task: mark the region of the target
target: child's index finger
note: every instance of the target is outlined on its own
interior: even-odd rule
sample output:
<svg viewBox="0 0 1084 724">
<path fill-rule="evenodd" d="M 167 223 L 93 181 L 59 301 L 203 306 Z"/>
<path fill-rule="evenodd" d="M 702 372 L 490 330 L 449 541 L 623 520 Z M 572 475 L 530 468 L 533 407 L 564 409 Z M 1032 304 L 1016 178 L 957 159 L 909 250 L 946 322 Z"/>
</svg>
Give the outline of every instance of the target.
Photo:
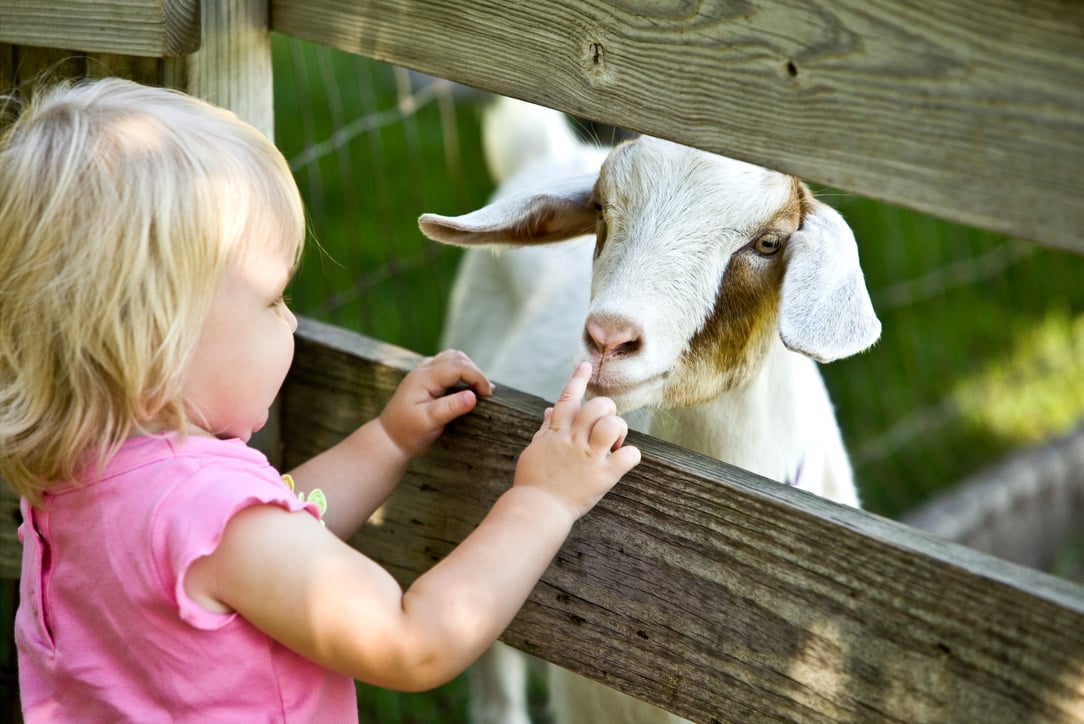
<svg viewBox="0 0 1084 724">
<path fill-rule="evenodd" d="M 592 371 L 590 363 L 582 362 L 576 369 L 569 381 L 565 386 L 554 406 L 549 426 L 554 429 L 570 426 L 575 418 L 580 408 L 580 404 L 586 392 Z"/>
</svg>

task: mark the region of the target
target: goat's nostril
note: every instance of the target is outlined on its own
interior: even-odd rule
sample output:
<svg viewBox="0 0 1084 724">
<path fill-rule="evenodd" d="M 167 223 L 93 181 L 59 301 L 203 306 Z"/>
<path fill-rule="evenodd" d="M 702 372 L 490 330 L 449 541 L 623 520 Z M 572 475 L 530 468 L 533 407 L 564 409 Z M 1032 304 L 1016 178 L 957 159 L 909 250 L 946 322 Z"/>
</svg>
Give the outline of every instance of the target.
<svg viewBox="0 0 1084 724">
<path fill-rule="evenodd" d="M 592 332 L 590 325 L 585 326 L 583 337 L 585 345 L 589 349 L 593 349 L 601 353 L 602 350 L 601 345 Z"/>
<path fill-rule="evenodd" d="M 604 354 L 606 350 L 606 340 L 607 336 L 604 328 L 596 322 L 589 320 L 585 326 L 584 333 L 585 343 L 589 348 L 593 348 L 600 354 Z"/>
<path fill-rule="evenodd" d="M 636 354 L 643 346 L 642 338 L 637 329 L 631 324 L 617 324 L 601 323 L 590 318 L 585 326 L 585 342 L 603 356 L 627 356 Z"/>
</svg>

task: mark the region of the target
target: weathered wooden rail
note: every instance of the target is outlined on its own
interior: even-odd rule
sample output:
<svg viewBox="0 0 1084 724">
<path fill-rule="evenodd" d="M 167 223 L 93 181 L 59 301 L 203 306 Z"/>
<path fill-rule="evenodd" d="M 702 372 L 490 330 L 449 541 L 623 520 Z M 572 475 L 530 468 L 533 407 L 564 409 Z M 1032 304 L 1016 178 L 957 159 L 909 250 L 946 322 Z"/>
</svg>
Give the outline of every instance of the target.
<svg viewBox="0 0 1084 724">
<path fill-rule="evenodd" d="M 531 3 L 381 0 L 272 0 L 273 29 L 616 125 L 639 130 L 964 223 L 1054 245 L 1084 250 L 1084 174 L 1084 7 L 1080 3 L 1024 0 L 897 2 L 770 0 L 758 3 L 540 0 Z"/>
<path fill-rule="evenodd" d="M 466 83 L 735 156 L 850 191 L 914 207 L 943 217 L 1084 252 L 1084 6 L 1055 0 L 905 3 L 820 2 L 688 3 L 546 0 L 530 3 L 375 0 L 236 0 L 198 3 L 193 0 L 4 0 L 0 7 L 0 93 L 50 67 L 60 74 L 115 73 L 175 85 L 232 108 L 264 130 L 271 129 L 269 28 Z M 697 720 L 1084 721 L 1084 589 L 920 533 L 914 529 L 812 497 L 660 442 L 637 436 L 646 460 L 581 523 L 504 638 L 518 647 Z M 504 389 L 459 423 L 410 472 L 401 489 L 353 542 L 406 582 L 440 558 L 471 528 L 510 478 L 513 463 L 538 423 L 542 401 Z M 308 321 L 299 330 L 297 359 L 282 395 L 278 452 L 286 467 L 327 446 L 375 412 L 414 358 L 412 354 Z M 12 498 L 6 492 L 0 517 L 0 576 L 18 576 Z"/>
</svg>

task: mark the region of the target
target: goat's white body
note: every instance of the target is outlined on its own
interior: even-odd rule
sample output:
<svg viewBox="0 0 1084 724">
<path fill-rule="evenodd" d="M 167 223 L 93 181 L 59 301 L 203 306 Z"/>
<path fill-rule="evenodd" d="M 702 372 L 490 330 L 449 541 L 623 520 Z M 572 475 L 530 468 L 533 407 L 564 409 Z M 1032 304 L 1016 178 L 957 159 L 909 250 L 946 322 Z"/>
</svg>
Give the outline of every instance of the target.
<svg viewBox="0 0 1084 724">
<path fill-rule="evenodd" d="M 645 333 L 634 359 L 606 358 L 607 373 L 596 372 L 600 385 L 613 384 L 619 408 L 632 409 L 644 404 L 656 410 L 631 416 L 631 425 L 666 440 L 847 505 L 858 505 L 851 469 L 827 391 L 814 360 L 787 349 L 777 332 L 751 352 L 757 359 L 711 398 L 689 406 L 669 407 L 674 391 L 701 386 L 696 367 L 681 350 L 700 331 L 701 318 L 665 316 L 715 304 L 717 280 L 727 273 L 731 255 L 741 253 L 739 235 L 756 232 L 774 212 L 772 199 L 784 196 L 784 177 L 759 168 L 645 138 L 635 162 L 649 170 L 639 175 L 616 163 L 611 171 L 620 190 L 636 184 L 641 199 L 667 195 L 667 180 L 704 177 L 704 194 L 668 200 L 650 218 L 636 216 L 645 206 L 634 204 L 622 211 L 620 235 L 631 235 L 628 226 L 652 238 L 654 249 L 632 246 L 609 250 L 592 273 L 594 237 L 582 237 L 563 244 L 510 249 L 495 255 L 487 250 L 468 250 L 456 280 L 443 342 L 468 352 L 492 379 L 553 401 L 579 358 L 601 359 L 585 339 L 584 321 L 588 315 L 634 321 Z M 529 107 L 504 105 L 500 123 L 485 130 L 499 142 L 487 143 L 491 167 L 502 182 L 497 198 L 505 198 L 526 187 L 586 171 L 597 172 L 606 152 L 579 142 L 555 125 L 561 117 L 536 108 L 517 120 L 513 116 Z M 551 667 L 551 703 L 557 724 L 618 722 L 671 722 L 683 720 L 562 669 Z M 477 723 L 526 723 L 524 666 L 503 651 L 485 656 L 474 679 L 472 713 Z M 546 124 L 529 145 L 513 137 L 541 123 Z M 695 212 L 727 222 L 707 232 Z M 734 208 L 755 208 L 746 230 Z"/>
</svg>

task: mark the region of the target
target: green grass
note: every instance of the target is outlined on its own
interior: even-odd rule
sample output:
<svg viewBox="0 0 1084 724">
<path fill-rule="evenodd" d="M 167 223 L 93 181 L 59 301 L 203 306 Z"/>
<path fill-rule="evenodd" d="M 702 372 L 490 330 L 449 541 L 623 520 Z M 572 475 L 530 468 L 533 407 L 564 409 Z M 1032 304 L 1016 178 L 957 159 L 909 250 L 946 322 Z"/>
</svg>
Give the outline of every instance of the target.
<svg viewBox="0 0 1084 724">
<path fill-rule="evenodd" d="M 397 97 L 396 78 L 388 69 L 370 61 L 275 36 L 277 142 L 293 166 L 308 207 L 313 235 L 325 253 L 311 247 L 291 291 L 294 308 L 306 314 L 426 353 L 435 351 L 447 292 L 460 255 L 456 249 L 429 243 L 417 230 L 416 217 L 425 211 L 460 209 L 483 202 L 490 189 L 483 163 L 474 108 L 451 114 L 433 99 L 411 112 L 396 113 Z M 333 140 L 335 132 L 355 119 L 372 117 L 375 112 L 390 116 L 388 122 L 370 132 L 359 133 L 307 164 L 302 156 L 309 148 Z M 459 151 L 449 153 L 450 143 Z"/>
</svg>

